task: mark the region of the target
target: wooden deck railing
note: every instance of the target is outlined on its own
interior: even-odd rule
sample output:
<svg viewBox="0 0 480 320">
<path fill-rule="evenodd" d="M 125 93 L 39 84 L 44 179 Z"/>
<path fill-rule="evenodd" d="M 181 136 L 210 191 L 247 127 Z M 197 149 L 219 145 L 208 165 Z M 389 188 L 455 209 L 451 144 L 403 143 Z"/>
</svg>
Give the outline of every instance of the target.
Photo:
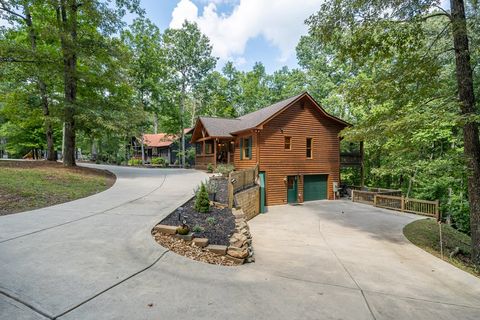
<svg viewBox="0 0 480 320">
<path fill-rule="evenodd" d="M 233 171 L 229 174 L 228 183 L 229 207 L 232 208 L 234 200 L 234 194 L 240 191 L 255 185 L 258 175 L 258 164 L 255 167 L 247 169 L 237 171 Z"/>
<path fill-rule="evenodd" d="M 380 188 L 376 188 L 353 186 L 349 186 L 350 189 L 352 189 L 352 202 L 359 202 L 369 204 L 374 204 L 374 196 L 376 195 L 401 196 L 402 194 L 401 190 L 386 189 Z"/>
<path fill-rule="evenodd" d="M 352 190 L 352 200 L 353 202 L 357 202 L 369 204 L 373 204 L 374 202 L 374 197 L 376 194 L 375 192 L 365 191 L 356 190 Z"/>
<path fill-rule="evenodd" d="M 352 190 L 352 201 L 368 204 L 378 207 L 399 211 L 434 217 L 438 220 L 440 219 L 439 206 L 439 200 L 433 201 L 406 198 L 402 196 L 396 196 L 368 191 L 364 191 Z"/>
</svg>

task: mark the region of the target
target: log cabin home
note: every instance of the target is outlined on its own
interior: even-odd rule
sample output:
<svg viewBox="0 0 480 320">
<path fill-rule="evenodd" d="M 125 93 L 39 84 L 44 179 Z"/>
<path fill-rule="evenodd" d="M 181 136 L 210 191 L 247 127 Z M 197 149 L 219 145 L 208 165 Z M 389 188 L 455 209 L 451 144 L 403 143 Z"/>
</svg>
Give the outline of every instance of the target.
<svg viewBox="0 0 480 320">
<path fill-rule="evenodd" d="M 197 119 L 192 136 L 192 141 L 196 146 L 196 168 L 205 169 L 208 165 L 233 164 L 236 170 L 250 168 L 259 164 L 260 180 L 264 185 L 265 206 L 334 198 L 334 184 L 340 185 L 340 131 L 350 125 L 346 122 L 327 113 L 308 93 L 305 92 L 259 110 L 234 119 L 203 117 Z"/>
<path fill-rule="evenodd" d="M 164 133 L 157 133 L 153 134 L 144 134 L 139 138 L 133 138 L 132 141 L 133 157 L 141 159 L 142 155 L 141 146 L 143 140 L 144 148 L 144 151 L 146 163 L 150 163 L 152 159 L 159 157 L 165 159 L 166 163 L 173 166 L 178 160 L 178 153 L 181 148 L 180 134 L 177 135 Z M 184 135 L 189 135 L 193 132 L 193 128 L 184 128 Z M 186 140 L 186 149 L 191 148 L 189 140 Z"/>
</svg>

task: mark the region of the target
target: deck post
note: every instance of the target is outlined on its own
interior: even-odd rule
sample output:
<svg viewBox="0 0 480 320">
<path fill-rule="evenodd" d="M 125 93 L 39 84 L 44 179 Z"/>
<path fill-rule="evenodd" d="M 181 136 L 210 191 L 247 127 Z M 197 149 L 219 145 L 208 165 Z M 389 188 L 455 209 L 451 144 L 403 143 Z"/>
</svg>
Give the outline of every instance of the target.
<svg viewBox="0 0 480 320">
<path fill-rule="evenodd" d="M 437 200 L 439 199 L 435 200 L 435 216 L 437 220 L 437 221 L 441 221 L 441 218 L 439 210 L 439 200 Z"/>
<path fill-rule="evenodd" d="M 352 202 L 355 202 L 355 199 L 354 201 L 355 197 L 354 195 L 355 191 L 355 190 L 352 189 L 352 195 L 351 193 Z"/>
<path fill-rule="evenodd" d="M 378 195 L 374 194 L 374 202 L 373 204 L 376 208 L 377 204 L 377 196 Z"/>
<path fill-rule="evenodd" d="M 232 174 L 230 171 L 228 178 L 228 185 L 227 183 L 228 189 L 228 205 L 230 209 L 233 208 L 234 198 L 234 193 L 232 179 Z"/>
<path fill-rule="evenodd" d="M 405 208 L 405 198 L 402 194 L 401 199 L 401 212 L 404 212 Z"/>
<path fill-rule="evenodd" d="M 365 183 L 364 172 L 364 143 L 362 140 L 360 143 L 360 149 L 361 163 L 360 167 L 361 183 L 361 188 L 363 188 Z"/>
</svg>

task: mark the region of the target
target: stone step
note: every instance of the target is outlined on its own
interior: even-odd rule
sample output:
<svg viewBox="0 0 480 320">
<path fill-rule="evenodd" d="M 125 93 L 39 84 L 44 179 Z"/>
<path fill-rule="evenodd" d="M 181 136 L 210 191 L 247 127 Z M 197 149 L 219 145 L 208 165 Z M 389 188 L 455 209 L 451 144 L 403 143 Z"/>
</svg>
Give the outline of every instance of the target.
<svg viewBox="0 0 480 320">
<path fill-rule="evenodd" d="M 155 226 L 154 229 L 155 230 L 161 233 L 168 234 L 176 234 L 176 230 L 177 228 L 176 226 L 172 226 L 159 224 Z"/>
<path fill-rule="evenodd" d="M 227 246 L 221 245 L 209 245 L 206 247 L 206 251 L 207 250 L 214 253 L 221 255 L 225 255 L 227 250 Z"/>
</svg>

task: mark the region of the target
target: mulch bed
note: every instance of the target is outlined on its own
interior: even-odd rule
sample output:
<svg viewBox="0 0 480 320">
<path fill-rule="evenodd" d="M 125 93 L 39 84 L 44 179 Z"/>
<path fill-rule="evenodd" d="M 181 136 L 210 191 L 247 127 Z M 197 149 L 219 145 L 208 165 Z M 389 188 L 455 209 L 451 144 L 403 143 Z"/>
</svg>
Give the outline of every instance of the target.
<svg viewBox="0 0 480 320">
<path fill-rule="evenodd" d="M 185 219 L 191 230 L 196 226 L 199 226 L 203 228 L 203 232 L 195 232 L 195 236 L 199 238 L 208 238 L 210 244 L 225 245 L 229 245 L 229 240 L 235 229 L 235 219 L 231 211 L 231 209 L 212 206 L 210 212 L 206 213 L 199 213 L 194 209 L 195 199 L 194 197 L 181 207 L 178 208 L 159 223 L 162 224 L 174 226 L 178 226 L 182 224 L 181 220 Z M 216 221 L 212 223 L 207 222 L 207 218 L 211 217 Z M 179 214 L 181 219 L 179 222 Z"/>
<path fill-rule="evenodd" d="M 172 235 L 168 235 L 157 232 L 156 231 L 153 235 L 156 241 L 161 245 L 176 253 L 191 259 L 202 262 L 219 265 L 228 266 L 234 266 L 238 264 L 229 259 L 224 256 L 221 256 L 198 247 L 192 244 L 192 242 L 188 241 L 181 240 Z"/>
</svg>

